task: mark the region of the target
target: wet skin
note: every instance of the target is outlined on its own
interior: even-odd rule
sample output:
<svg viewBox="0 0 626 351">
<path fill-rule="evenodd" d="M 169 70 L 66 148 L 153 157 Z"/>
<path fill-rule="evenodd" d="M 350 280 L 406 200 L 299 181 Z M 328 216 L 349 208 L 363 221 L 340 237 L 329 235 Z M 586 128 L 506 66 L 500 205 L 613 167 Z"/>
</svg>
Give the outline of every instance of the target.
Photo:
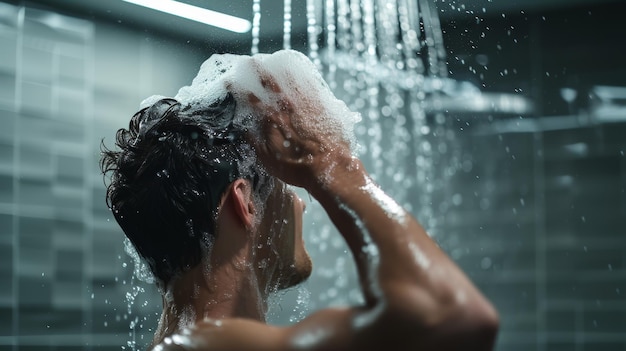
<svg viewBox="0 0 626 351">
<path fill-rule="evenodd" d="M 266 202 L 263 211 L 263 218 L 259 226 L 259 234 L 257 243 L 256 264 L 260 269 L 275 266 L 276 270 L 272 275 L 266 272 L 260 276 L 270 276 L 271 281 L 268 285 L 274 290 L 288 288 L 296 285 L 307 279 L 310 275 L 312 270 L 312 261 L 305 247 L 303 239 L 303 216 L 306 205 L 300 197 L 282 181 L 276 180 L 274 188 Z"/>
</svg>

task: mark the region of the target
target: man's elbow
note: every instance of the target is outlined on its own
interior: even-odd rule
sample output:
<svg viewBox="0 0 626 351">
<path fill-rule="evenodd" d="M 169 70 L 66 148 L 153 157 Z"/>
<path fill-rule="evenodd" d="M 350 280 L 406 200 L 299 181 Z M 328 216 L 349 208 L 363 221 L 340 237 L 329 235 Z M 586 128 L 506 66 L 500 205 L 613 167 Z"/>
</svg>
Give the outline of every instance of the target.
<svg viewBox="0 0 626 351">
<path fill-rule="evenodd" d="M 446 318 L 441 320 L 439 324 L 433 325 L 431 330 L 434 335 L 439 335 L 447 341 L 449 347 L 442 348 L 448 350 L 466 350 L 469 344 L 472 350 L 493 350 L 496 341 L 499 328 L 499 317 L 497 312 L 491 303 L 484 298 L 480 297 L 473 301 L 460 304 L 456 304 Z"/>
<path fill-rule="evenodd" d="M 465 319 L 466 327 L 471 334 L 469 337 L 475 339 L 477 345 L 481 346 L 476 350 L 493 350 L 496 341 L 499 328 L 499 316 L 492 304 L 485 300 L 483 300 L 480 307 L 472 307 L 469 311 L 472 315 Z"/>
<path fill-rule="evenodd" d="M 493 350 L 499 327 L 499 315 L 491 303 L 479 294 L 470 299 L 459 299 L 443 294 L 435 298 L 419 299 L 419 303 L 413 305 L 407 300 L 395 300 L 404 302 L 390 303 L 390 310 L 396 312 L 390 314 L 391 320 L 402 321 L 406 324 L 406 332 L 412 335 L 407 337 L 418 345 L 426 349 L 447 350 L 465 350 L 469 349 L 478 351 Z"/>
</svg>

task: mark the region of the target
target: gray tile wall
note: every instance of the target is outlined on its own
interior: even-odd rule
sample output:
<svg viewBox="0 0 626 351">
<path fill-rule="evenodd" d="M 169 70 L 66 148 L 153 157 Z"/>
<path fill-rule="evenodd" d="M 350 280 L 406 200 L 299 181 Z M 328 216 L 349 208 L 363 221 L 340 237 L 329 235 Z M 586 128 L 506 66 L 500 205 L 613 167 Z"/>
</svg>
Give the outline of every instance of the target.
<svg viewBox="0 0 626 351">
<path fill-rule="evenodd" d="M 483 124 L 475 129 L 457 133 L 457 139 L 467 158 L 473 160 L 471 170 L 455 173 L 450 189 L 451 195 L 462 197 L 462 202 L 447 213 L 440 240 L 442 245 L 494 302 L 500 312 L 502 327 L 497 350 L 626 350 L 626 269 L 626 208 L 625 181 L 626 123 L 588 125 L 558 130 L 543 130 L 539 122 L 535 132 L 495 133 L 494 125 Z M 518 122 L 513 120 L 503 123 L 511 125 Z"/>
<path fill-rule="evenodd" d="M 142 99 L 153 94 L 174 95 L 179 87 L 188 83 L 195 74 L 203 58 L 184 52 L 173 44 L 129 31 L 28 7 L 16 6 L 0 2 L 0 160 L 0 335 L 0 350 L 118 349 L 133 338 L 129 325 L 135 317 L 142 326 L 134 336 L 140 343 L 155 323 L 153 315 L 161 303 L 153 290 L 140 295 L 129 311 L 126 295 L 130 290 L 132 265 L 123 249 L 121 233 L 105 205 L 103 180 L 98 168 L 100 140 L 104 138 L 107 145 L 112 146 L 115 130 L 126 125 Z M 144 287 L 133 283 L 137 290 Z"/>
</svg>

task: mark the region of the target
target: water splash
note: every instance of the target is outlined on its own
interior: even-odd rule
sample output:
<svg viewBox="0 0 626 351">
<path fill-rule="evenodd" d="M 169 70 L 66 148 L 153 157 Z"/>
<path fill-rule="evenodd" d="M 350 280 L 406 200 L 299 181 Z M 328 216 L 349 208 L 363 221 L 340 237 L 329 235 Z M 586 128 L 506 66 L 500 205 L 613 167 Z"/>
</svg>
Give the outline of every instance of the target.
<svg viewBox="0 0 626 351">
<path fill-rule="evenodd" d="M 141 281 L 151 284 L 155 283 L 155 278 L 147 264 L 142 260 L 129 239 L 125 237 L 124 242 L 124 249 L 128 256 L 132 259 L 133 263 L 134 271 L 134 277 Z M 126 267 L 126 262 L 122 262 L 123 267 Z"/>
<path fill-rule="evenodd" d="M 297 288 L 298 295 L 297 293 L 296 305 L 291 312 L 293 313 L 290 317 L 290 322 L 295 322 L 303 319 L 306 315 L 311 303 L 311 293 L 305 286 L 301 286 Z"/>
<path fill-rule="evenodd" d="M 127 255 L 125 256 L 121 255 L 117 257 L 120 259 L 124 274 L 121 279 L 122 285 L 126 287 L 126 291 L 124 295 L 124 300 L 126 303 L 126 309 L 122 311 L 118 311 L 114 321 L 128 323 L 128 339 L 125 346 L 121 346 L 121 350 L 130 350 L 134 351 L 144 349 L 152 338 L 152 334 L 161 309 L 160 300 L 157 292 L 152 290 L 155 279 L 148 266 L 140 257 L 129 240 L 125 237 L 124 244 L 124 249 Z M 146 287 L 150 287 L 151 293 L 148 293 Z M 116 282 L 120 281 L 120 277 L 115 277 Z M 105 327 L 109 324 L 105 320 Z M 152 317 L 155 314 L 157 318 Z"/>
</svg>

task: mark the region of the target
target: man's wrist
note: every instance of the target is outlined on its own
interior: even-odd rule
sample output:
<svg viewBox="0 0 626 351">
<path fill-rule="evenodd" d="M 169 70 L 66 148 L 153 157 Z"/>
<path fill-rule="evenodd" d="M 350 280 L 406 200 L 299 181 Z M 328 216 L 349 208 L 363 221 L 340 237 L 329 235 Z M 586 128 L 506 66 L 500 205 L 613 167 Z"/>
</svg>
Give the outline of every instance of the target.
<svg viewBox="0 0 626 351">
<path fill-rule="evenodd" d="M 367 174 L 362 163 L 357 157 L 347 154 L 327 160 L 321 170 L 319 170 L 313 178 L 313 182 L 307 186 L 307 190 L 315 197 L 330 193 L 336 196 L 346 191 L 350 192 L 355 186 L 360 186 L 365 185 Z"/>
</svg>

